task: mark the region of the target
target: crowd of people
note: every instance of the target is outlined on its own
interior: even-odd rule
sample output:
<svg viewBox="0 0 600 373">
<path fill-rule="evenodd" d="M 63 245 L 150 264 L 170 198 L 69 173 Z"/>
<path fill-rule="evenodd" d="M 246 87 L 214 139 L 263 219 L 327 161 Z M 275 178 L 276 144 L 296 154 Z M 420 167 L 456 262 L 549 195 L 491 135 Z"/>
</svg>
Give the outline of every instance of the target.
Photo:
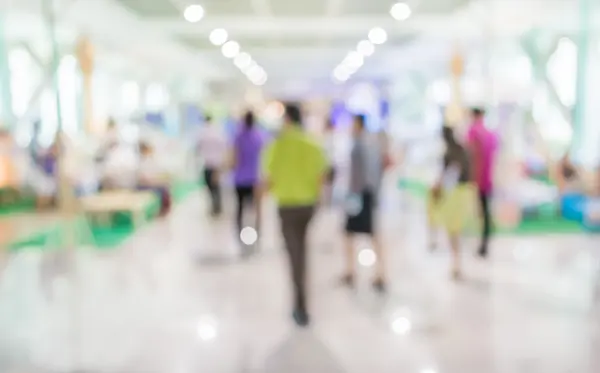
<svg viewBox="0 0 600 373">
<path fill-rule="evenodd" d="M 262 131 L 253 112 L 249 111 L 243 116 L 233 138 L 228 138 L 212 118 L 207 117 L 196 144 L 196 150 L 203 162 L 203 178 L 210 201 L 208 214 L 217 219 L 223 215 L 224 176 L 231 175 L 235 197 L 234 223 L 243 258 L 251 255 L 258 245 L 244 242 L 240 233 L 249 226 L 260 233 L 262 200 L 268 195 L 275 201 L 288 258 L 294 292 L 293 317 L 298 325 L 304 326 L 309 324 L 306 284 L 307 234 L 311 221 L 321 207 L 333 205 L 333 185 L 340 174 L 336 155 L 334 123 L 330 121 L 324 127 L 324 141 L 318 141 L 305 131 L 301 108 L 289 103 L 285 107 L 282 127 L 274 137 Z M 481 219 L 481 238 L 478 253 L 483 258 L 489 254 L 489 239 L 492 231 L 491 198 L 493 191 L 493 167 L 498 144 L 494 133 L 485 126 L 483 109 L 473 109 L 468 134 L 460 139 L 452 127 L 444 125 L 441 136 L 445 145 L 442 170 L 431 188 L 428 203 L 432 248 L 436 245 L 437 230 L 441 228 L 447 233 L 452 254 L 451 277 L 459 280 L 462 275 L 460 237 L 472 218 L 470 206 L 478 202 Z M 387 138 L 367 130 L 366 116 L 358 114 L 352 116 L 351 131 L 352 144 L 347 155 L 347 182 L 344 201 L 345 223 L 343 227 L 344 271 L 340 275 L 340 283 L 351 288 L 356 285 L 355 236 L 362 235 L 368 237 L 376 258 L 375 272 L 371 287 L 376 291 L 383 294 L 388 286 L 385 249 L 379 234 L 376 216 L 385 172 L 393 163 Z M 112 157 L 123 161 L 117 150 L 116 124 L 111 122 L 104 142 L 98 152 L 95 162 L 101 170 L 100 189 L 125 188 L 155 191 L 161 202 L 161 215 L 168 215 L 171 204 L 168 172 L 161 166 L 152 144 L 142 139 L 136 146 L 137 161 L 134 172 L 108 172 Z M 32 157 L 45 176 L 57 174 L 58 151 L 60 145 L 57 141 L 44 152 L 34 152 Z M 42 196 L 56 196 L 53 188 Z M 130 180 L 122 177 L 131 174 Z"/>
<path fill-rule="evenodd" d="M 198 153 L 204 161 L 204 178 L 211 203 L 209 214 L 216 218 L 223 214 L 223 174 L 232 174 L 236 198 L 235 219 L 237 235 L 248 225 L 260 231 L 261 201 L 267 194 L 275 200 L 289 263 L 293 290 L 293 317 L 298 326 L 307 326 L 310 321 L 306 287 L 307 235 L 310 224 L 320 206 L 332 204 L 332 184 L 338 175 L 334 153 L 333 122 L 326 123 L 324 143 L 319 143 L 303 129 L 302 113 L 298 106 L 290 104 L 285 106 L 284 120 L 280 132 L 270 140 L 258 127 L 254 113 L 246 112 L 234 137 L 230 142 L 209 117 L 198 139 Z M 488 253 L 491 229 L 490 198 L 493 189 L 492 174 L 496 145 L 495 135 L 483 125 L 484 111 L 475 108 L 472 112 L 472 121 L 466 141 L 459 141 L 451 127 L 444 126 L 442 135 L 445 145 L 444 168 L 431 190 L 430 207 L 430 219 L 433 228 L 443 227 L 448 235 L 453 256 L 451 274 L 456 279 L 461 278 L 460 253 L 460 237 L 469 219 L 467 206 L 472 201 L 479 201 L 483 224 L 479 255 L 485 257 Z M 349 170 L 345 209 L 344 240 L 345 268 L 340 280 L 343 285 L 354 288 L 356 279 L 354 236 L 363 234 L 369 238 L 376 257 L 376 268 L 372 286 L 377 292 L 385 293 L 388 282 L 384 248 L 376 225 L 376 214 L 384 172 L 393 162 L 385 138 L 366 130 L 366 116 L 354 114 L 352 124 L 352 146 L 348 156 Z M 243 256 L 251 254 L 253 246 L 240 241 Z M 245 221 L 248 209 L 252 212 L 253 222 Z"/>
</svg>

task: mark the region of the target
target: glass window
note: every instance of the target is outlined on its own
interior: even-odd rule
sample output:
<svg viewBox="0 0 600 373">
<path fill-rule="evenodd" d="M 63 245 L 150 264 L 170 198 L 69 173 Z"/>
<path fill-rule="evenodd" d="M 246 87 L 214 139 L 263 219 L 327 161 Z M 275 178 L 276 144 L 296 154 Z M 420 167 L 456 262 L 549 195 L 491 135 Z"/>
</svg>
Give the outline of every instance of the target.
<svg viewBox="0 0 600 373">
<path fill-rule="evenodd" d="M 168 93 L 163 85 L 156 83 L 151 83 L 147 88 L 145 94 L 145 98 L 144 102 L 147 110 L 152 111 L 160 111 L 164 109 L 168 106 L 169 102 L 169 97 Z"/>
<path fill-rule="evenodd" d="M 93 123 L 92 125 L 95 131 L 103 129 L 109 117 L 109 108 L 110 104 L 109 95 L 110 95 L 108 77 L 103 71 L 96 71 L 92 78 L 92 97 L 94 105 L 93 106 Z"/>
<path fill-rule="evenodd" d="M 11 88 L 13 112 L 18 117 L 23 116 L 26 112 L 30 101 L 40 81 L 41 75 L 40 69 L 31 55 L 23 48 L 17 48 L 9 51 L 9 66 L 11 74 Z"/>
<path fill-rule="evenodd" d="M 61 59 L 58 74 L 58 81 L 61 103 L 61 117 L 64 132 L 72 137 L 76 136 L 79 131 L 78 99 L 79 95 L 80 78 L 79 78 L 77 61 L 74 56 L 68 55 Z"/>
<path fill-rule="evenodd" d="M 577 47 L 575 43 L 568 38 L 561 38 L 555 51 L 551 56 L 547 66 L 548 79 L 552 82 L 563 105 L 570 107 L 574 105 L 575 101 L 576 89 L 577 59 Z"/>
<path fill-rule="evenodd" d="M 141 91 L 140 86 L 137 82 L 133 81 L 126 81 L 121 85 L 120 94 L 120 106 L 119 111 L 122 116 L 128 117 L 134 114 L 138 110 L 141 103 Z"/>
</svg>

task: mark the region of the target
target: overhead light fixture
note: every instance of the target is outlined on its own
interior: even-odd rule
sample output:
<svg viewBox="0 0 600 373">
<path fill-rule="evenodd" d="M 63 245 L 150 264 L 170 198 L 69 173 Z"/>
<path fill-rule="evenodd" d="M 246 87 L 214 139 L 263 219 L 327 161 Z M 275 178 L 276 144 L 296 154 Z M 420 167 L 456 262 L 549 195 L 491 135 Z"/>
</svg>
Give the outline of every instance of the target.
<svg viewBox="0 0 600 373">
<path fill-rule="evenodd" d="M 212 31 L 209 36 L 209 40 L 213 45 L 220 46 L 227 42 L 228 36 L 228 34 L 226 30 L 222 28 L 217 28 Z"/>
<path fill-rule="evenodd" d="M 253 65 L 247 72 L 247 77 L 252 81 L 258 80 L 265 75 L 266 75 L 265 71 L 259 66 L 257 65 Z"/>
<path fill-rule="evenodd" d="M 240 69 L 240 70 L 244 71 L 249 68 L 252 64 L 252 59 L 251 57 L 248 53 L 242 52 L 235 57 L 234 61 L 234 65 Z"/>
<path fill-rule="evenodd" d="M 375 27 L 369 31 L 368 38 L 370 42 L 376 45 L 384 44 L 387 40 L 387 32 L 383 29 L 379 27 Z"/>
<path fill-rule="evenodd" d="M 266 74 L 263 74 L 263 75 L 255 80 L 252 81 L 255 85 L 260 86 L 266 84 L 268 78 Z"/>
<path fill-rule="evenodd" d="M 339 65 L 338 65 L 334 71 L 334 75 L 338 75 L 343 76 L 348 75 L 348 76 L 352 74 L 355 70 L 351 68 L 350 69 L 347 65 L 341 64 Z"/>
<path fill-rule="evenodd" d="M 361 54 L 362 56 L 366 57 L 370 56 L 374 53 L 375 49 L 375 46 L 370 41 L 366 40 L 363 40 L 357 44 L 357 52 Z"/>
<path fill-rule="evenodd" d="M 403 21 L 408 19 L 411 15 L 412 11 L 409 5 L 405 3 L 401 2 L 400 2 L 393 5 L 390 10 L 390 13 L 393 18 L 399 21 Z"/>
<path fill-rule="evenodd" d="M 349 79 L 350 77 L 356 70 L 348 67 L 347 65 L 341 64 L 334 69 L 333 76 L 335 80 L 339 82 L 343 82 Z"/>
<path fill-rule="evenodd" d="M 186 7 L 183 14 L 186 21 L 193 23 L 199 22 L 204 16 L 204 10 L 202 6 L 198 4 L 194 4 L 187 7 Z"/>
<path fill-rule="evenodd" d="M 362 40 L 357 45 L 356 50 L 349 52 L 344 59 L 334 70 L 332 74 L 334 80 L 340 83 L 344 82 L 350 78 L 356 71 L 362 67 L 365 61 L 365 58 L 371 56 L 375 51 L 375 45 L 385 43 L 387 40 L 387 32 L 383 29 L 379 27 L 375 27 L 368 32 L 368 40 Z"/>
<path fill-rule="evenodd" d="M 336 81 L 341 83 L 346 81 L 349 79 L 350 75 L 341 69 L 337 69 L 335 70 L 334 71 L 333 76 Z"/>
<path fill-rule="evenodd" d="M 361 67 L 364 63 L 364 59 L 363 55 L 358 52 L 354 51 L 350 52 L 349 52 L 345 59 L 344 58 L 343 64 L 349 68 L 355 70 Z"/>
<path fill-rule="evenodd" d="M 223 44 L 221 49 L 222 51 L 223 56 L 227 58 L 233 58 L 237 56 L 239 54 L 240 50 L 240 46 L 237 42 L 233 41 L 229 41 L 224 44 Z"/>
</svg>

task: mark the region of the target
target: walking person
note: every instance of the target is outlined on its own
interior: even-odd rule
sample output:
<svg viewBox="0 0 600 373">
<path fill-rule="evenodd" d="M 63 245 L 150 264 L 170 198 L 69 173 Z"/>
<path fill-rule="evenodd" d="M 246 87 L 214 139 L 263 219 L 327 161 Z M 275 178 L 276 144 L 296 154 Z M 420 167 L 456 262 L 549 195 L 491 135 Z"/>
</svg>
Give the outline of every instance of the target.
<svg viewBox="0 0 600 373">
<path fill-rule="evenodd" d="M 211 117 L 207 116 L 205 120 L 204 128 L 202 129 L 198 143 L 198 148 L 199 154 L 204 163 L 204 181 L 209 192 L 210 202 L 210 212 L 211 216 L 216 217 L 220 215 L 222 211 L 222 195 L 220 175 L 225 161 L 227 150 L 227 141 L 225 136 L 221 130 L 214 124 Z"/>
<path fill-rule="evenodd" d="M 383 153 L 380 148 L 380 141 L 365 130 L 365 116 L 355 114 L 353 122 L 353 144 L 350 156 L 350 172 L 349 199 L 347 203 L 347 213 L 345 229 L 345 243 L 346 269 L 341 281 L 346 285 L 353 287 L 355 283 L 355 259 L 353 243 L 354 235 L 361 234 L 369 236 L 376 256 L 376 275 L 372 286 L 378 291 L 383 293 L 386 289 L 386 278 L 385 263 L 382 244 L 375 229 L 375 220 L 374 216 L 378 193 L 383 173 L 384 163 L 382 159 Z"/>
<path fill-rule="evenodd" d="M 470 165 L 469 154 L 465 148 L 456 141 L 453 130 L 449 127 L 444 126 L 442 134 L 446 148 L 443 163 L 443 169 L 432 192 L 433 197 L 431 213 L 436 215 L 435 222 L 444 226 L 449 238 L 452 255 L 451 276 L 458 281 L 462 276 L 462 268 L 460 256 L 460 241 L 461 235 L 468 221 L 474 196 L 474 189 L 471 183 Z"/>
<path fill-rule="evenodd" d="M 484 121 L 485 112 L 481 109 L 475 108 L 471 110 L 472 122 L 468 132 L 468 144 L 471 160 L 471 172 L 478 189 L 478 196 L 481 216 L 483 221 L 481 239 L 478 254 L 483 258 L 487 257 L 492 226 L 491 199 L 493 188 L 493 181 L 494 167 L 497 145 L 497 140 L 496 135 L 485 126 Z"/>
<path fill-rule="evenodd" d="M 329 168 L 328 169 L 325 187 L 324 203 L 328 205 L 332 205 L 334 198 L 334 185 L 337 174 L 337 152 L 334 123 L 330 118 L 326 125 L 324 135 L 324 149 L 327 159 Z"/>
<path fill-rule="evenodd" d="M 259 210 L 257 205 L 258 201 L 255 197 L 255 192 L 259 178 L 260 158 L 261 151 L 263 147 L 264 140 L 262 135 L 255 125 L 255 117 L 253 113 L 249 111 L 244 116 L 242 125 L 235 137 L 233 145 L 233 155 L 234 181 L 236 193 L 236 228 L 239 235 L 244 226 L 244 210 L 248 207 L 255 207 L 255 220 L 254 224 L 257 231 L 260 224 L 258 214 Z"/>
<path fill-rule="evenodd" d="M 302 129 L 301 110 L 295 105 L 286 105 L 284 123 L 281 133 L 265 150 L 263 157 L 263 190 L 270 190 L 276 201 L 278 208 L 282 232 L 289 259 L 293 283 L 294 296 L 293 317 L 297 325 L 303 327 L 309 325 L 309 317 L 307 303 L 306 277 L 307 253 L 307 231 L 316 206 L 319 202 L 321 189 L 327 172 L 327 163 L 325 155 L 320 145 L 309 137 Z"/>
</svg>

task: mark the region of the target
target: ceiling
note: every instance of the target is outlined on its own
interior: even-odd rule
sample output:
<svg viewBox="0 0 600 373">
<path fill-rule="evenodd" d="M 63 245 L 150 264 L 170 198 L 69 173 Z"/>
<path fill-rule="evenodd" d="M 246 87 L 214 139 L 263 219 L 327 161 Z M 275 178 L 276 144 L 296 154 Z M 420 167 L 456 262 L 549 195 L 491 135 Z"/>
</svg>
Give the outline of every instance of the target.
<svg viewBox="0 0 600 373">
<path fill-rule="evenodd" d="M 331 72 L 343 59 L 348 52 L 355 49 L 359 41 L 366 39 L 370 29 L 377 26 L 385 28 L 389 34 L 385 45 L 379 46 L 356 75 L 371 78 L 382 78 L 397 70 L 401 57 L 396 54 L 419 36 L 419 30 L 402 30 L 389 13 L 393 0 L 253 0 L 115 0 L 152 28 L 169 36 L 191 52 L 219 67 L 220 71 L 230 79 L 246 82 L 245 78 L 231 62 L 222 56 L 220 49 L 209 42 L 209 33 L 216 28 L 227 29 L 230 40 L 234 40 L 260 64 L 270 76 L 267 86 L 299 86 L 293 82 L 301 81 L 303 87 L 313 84 L 331 84 Z M 415 16 L 433 17 L 451 14 L 467 7 L 472 0 L 422 0 L 410 2 Z M 205 16 L 200 22 L 192 24 L 185 21 L 182 15 L 185 8 L 192 4 L 201 4 L 205 11 Z"/>
<path fill-rule="evenodd" d="M 218 67 L 224 77 L 245 81 L 243 75 L 220 52 L 219 48 L 209 43 L 209 34 L 215 27 L 228 30 L 230 40 L 236 40 L 269 74 L 269 85 L 287 85 L 291 82 L 303 81 L 303 86 L 331 81 L 331 73 L 349 51 L 355 49 L 358 42 L 367 38 L 370 28 L 379 26 L 388 32 L 388 41 L 383 45 L 377 46 L 375 54 L 368 59 L 355 76 L 380 79 L 403 73 L 407 69 L 423 69 L 430 65 L 434 68 L 446 62 L 458 39 L 481 39 L 492 24 L 500 34 L 517 35 L 553 17 L 560 17 L 562 23 L 566 23 L 564 9 L 574 10 L 575 0 L 405 0 L 412 8 L 412 17 L 406 22 L 395 21 L 390 15 L 390 9 L 396 0 L 138 0 L 115 0 L 154 30 L 168 36 L 193 54 Z M 187 23 L 183 17 L 183 9 L 192 4 L 201 4 L 205 11 L 205 17 L 197 23 Z"/>
<path fill-rule="evenodd" d="M 377 47 L 375 52 L 355 74 L 358 79 L 387 79 L 410 70 L 438 69 L 444 66 L 456 45 L 491 37 L 517 36 L 537 26 L 553 24 L 558 27 L 575 29 L 577 25 L 576 0 L 406 0 L 413 10 L 412 16 L 405 22 L 395 21 L 388 12 L 396 0 L 99 0 L 54 0 L 59 2 L 59 22 L 76 31 L 69 33 L 70 40 L 80 33 L 87 34 L 102 47 L 134 59 L 133 63 L 157 74 L 196 77 L 203 80 L 247 84 L 247 80 L 231 61 L 222 56 L 220 49 L 209 42 L 209 33 L 216 28 L 226 28 L 230 38 L 237 41 L 268 73 L 267 89 L 307 91 L 310 87 L 332 85 L 331 72 L 360 41 L 366 39 L 370 29 L 377 26 L 387 30 L 388 42 Z M 185 22 L 183 10 L 191 4 L 201 4 L 205 11 L 205 17 L 197 23 Z M 14 13 L 16 8 L 39 12 L 39 0 L 18 0 L 8 10 Z M 14 20 L 13 34 L 31 35 L 33 28 L 20 20 Z M 47 39 L 47 27 L 38 21 L 38 38 Z"/>
</svg>

